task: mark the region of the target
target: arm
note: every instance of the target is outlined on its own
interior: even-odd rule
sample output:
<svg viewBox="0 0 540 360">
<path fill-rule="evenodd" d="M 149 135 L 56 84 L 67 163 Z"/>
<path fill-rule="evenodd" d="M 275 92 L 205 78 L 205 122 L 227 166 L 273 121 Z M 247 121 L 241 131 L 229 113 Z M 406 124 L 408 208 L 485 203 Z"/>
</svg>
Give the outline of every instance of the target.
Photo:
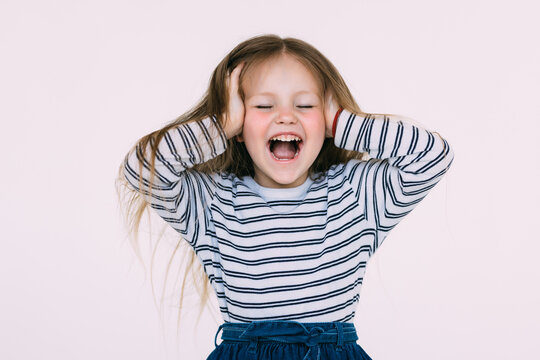
<svg viewBox="0 0 540 360">
<path fill-rule="evenodd" d="M 124 175 L 129 184 L 137 191 L 143 194 L 144 198 L 158 214 L 177 231 L 186 236 L 186 240 L 194 246 L 198 237 L 199 227 L 197 221 L 203 222 L 205 205 L 210 198 L 216 185 L 211 176 L 190 170 L 195 164 L 200 164 L 209 160 L 225 151 L 226 147 L 226 136 L 214 117 L 209 117 L 199 121 L 184 123 L 167 131 L 158 145 L 155 160 L 155 175 L 150 185 L 151 150 L 149 145 L 144 155 L 139 142 L 124 158 Z M 141 170 L 138 159 L 143 159 L 143 165 Z M 142 180 L 142 192 L 139 187 Z M 147 193 L 150 186 L 151 194 Z"/>
<path fill-rule="evenodd" d="M 344 110 L 338 115 L 334 140 L 336 146 L 345 149 L 368 153 L 371 159 L 362 163 L 365 167 L 361 170 L 351 167 L 349 180 L 353 186 L 360 201 L 365 201 L 367 218 L 379 234 L 373 249 L 378 247 L 388 233 L 402 218 L 413 210 L 416 206 L 441 179 L 453 162 L 454 154 L 447 141 L 438 134 L 414 125 L 405 118 L 374 114 L 357 115 Z"/>
<path fill-rule="evenodd" d="M 215 116 L 208 117 L 199 121 L 184 123 L 168 130 L 158 145 L 155 160 L 155 174 L 150 188 L 151 194 L 147 193 L 150 185 L 151 153 L 150 145 L 143 153 L 140 143 L 126 155 L 124 162 L 124 174 L 129 184 L 137 191 L 143 194 L 146 200 L 156 212 L 176 230 L 185 236 L 187 241 L 194 247 L 200 234 L 200 229 L 205 226 L 206 212 L 209 208 L 208 204 L 216 186 L 216 178 L 208 174 L 200 173 L 190 170 L 194 165 L 203 163 L 223 153 L 226 149 L 228 139 L 240 133 L 243 127 L 244 111 L 244 105 L 238 91 L 240 73 L 244 64 L 237 65 L 227 76 L 226 81 L 227 93 L 229 101 L 227 110 L 223 116 L 226 125 L 223 129 Z M 143 167 L 139 167 L 139 159 L 143 160 Z M 139 190 L 140 180 L 143 186 Z"/>
</svg>

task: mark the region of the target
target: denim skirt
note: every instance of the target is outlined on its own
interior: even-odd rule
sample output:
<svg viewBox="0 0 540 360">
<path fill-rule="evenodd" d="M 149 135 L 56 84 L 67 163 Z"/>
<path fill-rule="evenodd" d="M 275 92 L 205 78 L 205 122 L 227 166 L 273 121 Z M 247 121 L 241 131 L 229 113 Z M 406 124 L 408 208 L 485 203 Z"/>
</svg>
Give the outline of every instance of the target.
<svg viewBox="0 0 540 360">
<path fill-rule="evenodd" d="M 343 360 L 347 359 L 364 360 L 372 360 L 356 341 L 358 337 L 353 323 L 335 322 L 303 323 L 294 321 L 278 320 L 270 320 L 247 323 L 225 323 L 219 326 L 215 339 L 216 347 L 206 360 L 276 360 L 280 359 L 301 360 Z M 217 344 L 217 336 L 222 331 L 220 345 Z"/>
</svg>

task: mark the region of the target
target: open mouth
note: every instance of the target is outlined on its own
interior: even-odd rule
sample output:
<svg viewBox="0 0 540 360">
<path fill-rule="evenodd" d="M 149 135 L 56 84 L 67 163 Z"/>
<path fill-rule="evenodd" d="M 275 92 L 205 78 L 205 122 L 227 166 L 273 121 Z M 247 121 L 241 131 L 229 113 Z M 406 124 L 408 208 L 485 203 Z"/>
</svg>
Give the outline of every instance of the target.
<svg viewBox="0 0 540 360">
<path fill-rule="evenodd" d="M 269 149 L 271 153 L 275 160 L 282 161 L 291 160 L 297 157 L 301 149 L 302 145 L 302 141 L 299 137 L 292 135 L 278 135 L 269 140 Z"/>
</svg>

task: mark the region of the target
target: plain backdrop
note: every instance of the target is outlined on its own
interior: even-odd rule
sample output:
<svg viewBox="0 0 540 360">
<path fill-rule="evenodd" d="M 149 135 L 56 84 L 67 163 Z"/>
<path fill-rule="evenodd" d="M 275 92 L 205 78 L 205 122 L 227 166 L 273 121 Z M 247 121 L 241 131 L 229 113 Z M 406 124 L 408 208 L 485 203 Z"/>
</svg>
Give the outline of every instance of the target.
<svg viewBox="0 0 540 360">
<path fill-rule="evenodd" d="M 143 250 L 146 270 L 131 249 L 119 213 L 114 183 L 121 160 L 136 140 L 185 112 L 200 99 L 218 62 L 238 43 L 253 36 L 268 33 L 301 38 L 315 46 L 337 66 L 364 112 L 395 113 L 409 117 L 444 136 L 456 151 L 452 168 L 416 209 L 397 225 L 369 264 L 355 320 L 361 346 L 375 359 L 540 359 L 539 219 L 540 87 L 539 7 L 535 1 L 465 0 L 443 1 L 417 0 L 303 1 L 130 1 L 126 0 L 46 1 L 1 0 L 0 7 L 0 99 L 1 141 L 0 212 L 1 230 L 0 275 L 0 359 L 131 359 L 203 359 L 210 353 L 220 317 L 216 310 L 205 310 L 197 326 L 197 296 L 188 296 L 180 341 L 175 341 L 174 295 L 166 299 L 167 314 L 161 322 L 154 300 L 149 270 L 150 250 Z M 169 234 L 156 261 L 153 283 L 159 303 L 163 273 L 175 234 Z M 159 217 L 148 233 L 159 231 Z"/>
</svg>

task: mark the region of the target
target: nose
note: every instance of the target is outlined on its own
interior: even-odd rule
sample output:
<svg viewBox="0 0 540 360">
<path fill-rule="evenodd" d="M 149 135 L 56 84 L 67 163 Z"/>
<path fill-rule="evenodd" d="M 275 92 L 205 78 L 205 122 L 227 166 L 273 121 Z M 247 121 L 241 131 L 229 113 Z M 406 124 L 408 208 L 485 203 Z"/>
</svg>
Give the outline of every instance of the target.
<svg viewBox="0 0 540 360">
<path fill-rule="evenodd" d="M 296 123 L 297 120 L 295 115 L 292 110 L 287 107 L 281 107 L 278 114 L 276 121 L 281 124 L 289 124 Z"/>
</svg>

